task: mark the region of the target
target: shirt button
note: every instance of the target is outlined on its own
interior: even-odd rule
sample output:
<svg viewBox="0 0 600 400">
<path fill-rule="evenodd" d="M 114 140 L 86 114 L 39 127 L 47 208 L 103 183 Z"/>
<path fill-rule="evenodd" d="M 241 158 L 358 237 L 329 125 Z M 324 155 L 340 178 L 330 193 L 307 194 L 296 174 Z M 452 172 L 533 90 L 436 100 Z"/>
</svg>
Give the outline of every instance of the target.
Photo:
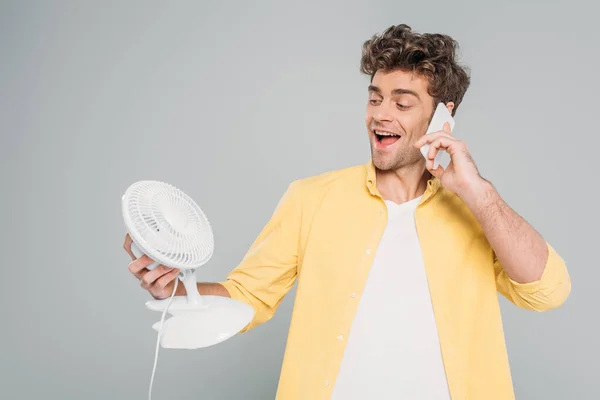
<svg viewBox="0 0 600 400">
<path fill-rule="evenodd" d="M 340 335 L 336 338 L 341 341 L 344 339 L 344 336 L 342 335 Z"/>
<path fill-rule="evenodd" d="M 329 386 L 329 384 L 330 384 L 328 380 L 325 381 L 325 386 Z"/>
<path fill-rule="evenodd" d="M 355 295 L 357 294 L 353 292 L 350 296 L 353 298 L 356 298 L 357 295 Z"/>
<path fill-rule="evenodd" d="M 366 252 L 367 255 L 371 254 L 371 250 L 369 249 L 367 249 Z"/>
</svg>

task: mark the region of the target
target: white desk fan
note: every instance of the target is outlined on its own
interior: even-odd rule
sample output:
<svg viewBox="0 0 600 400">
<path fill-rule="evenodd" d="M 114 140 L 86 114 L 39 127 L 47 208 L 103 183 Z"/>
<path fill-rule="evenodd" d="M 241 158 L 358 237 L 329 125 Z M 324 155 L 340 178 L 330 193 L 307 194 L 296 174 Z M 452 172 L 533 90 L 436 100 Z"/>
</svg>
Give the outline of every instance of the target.
<svg viewBox="0 0 600 400">
<path fill-rule="evenodd" d="M 211 225 L 198 205 L 188 196 L 180 190 L 169 184 L 157 181 L 140 181 L 131 185 L 122 197 L 122 211 L 125 225 L 133 242 L 131 248 L 134 255 L 138 258 L 145 254 L 155 262 L 146 268 L 154 270 L 159 264 L 180 269 L 178 280 L 182 281 L 186 289 L 186 296 L 174 296 L 177 286 L 177 280 L 170 299 L 147 301 L 146 305 L 150 310 L 162 312 L 161 320 L 152 327 L 159 332 L 156 346 L 155 369 L 159 343 L 163 348 L 182 349 L 194 349 L 211 346 L 228 339 L 236 334 L 250 322 L 254 314 L 253 308 L 247 304 L 227 297 L 202 295 L 198 291 L 196 277 L 196 269 L 204 264 L 211 258 L 214 248 L 214 239 Z M 163 323 L 167 311 L 172 316 Z M 151 383 L 154 376 L 154 368 Z"/>
</svg>

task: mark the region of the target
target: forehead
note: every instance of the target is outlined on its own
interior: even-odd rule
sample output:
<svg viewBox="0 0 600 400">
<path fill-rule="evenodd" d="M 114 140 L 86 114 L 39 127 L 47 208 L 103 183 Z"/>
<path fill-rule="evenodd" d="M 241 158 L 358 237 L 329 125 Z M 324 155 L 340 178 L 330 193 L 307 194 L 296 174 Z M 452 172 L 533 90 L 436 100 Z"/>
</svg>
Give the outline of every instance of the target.
<svg viewBox="0 0 600 400">
<path fill-rule="evenodd" d="M 371 84 L 381 90 L 383 94 L 389 94 L 396 89 L 404 89 L 413 91 L 418 93 L 422 100 L 430 97 L 427 92 L 428 84 L 427 79 L 415 73 L 413 73 L 408 71 L 398 70 L 387 72 L 379 70 L 375 74 L 372 80 Z"/>
</svg>

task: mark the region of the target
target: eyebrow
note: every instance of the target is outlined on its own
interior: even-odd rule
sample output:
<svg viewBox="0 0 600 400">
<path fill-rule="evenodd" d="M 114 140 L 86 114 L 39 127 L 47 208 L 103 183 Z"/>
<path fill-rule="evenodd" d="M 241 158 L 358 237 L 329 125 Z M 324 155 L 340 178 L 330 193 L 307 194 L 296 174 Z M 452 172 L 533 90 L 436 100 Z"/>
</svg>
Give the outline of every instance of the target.
<svg viewBox="0 0 600 400">
<path fill-rule="evenodd" d="M 407 94 L 414 96 L 420 101 L 420 97 L 417 92 L 411 90 L 399 88 L 397 89 L 392 90 L 392 94 L 394 95 L 398 95 Z M 373 85 L 369 85 L 368 90 L 370 92 L 375 92 L 379 94 L 381 94 L 381 89 Z"/>
</svg>

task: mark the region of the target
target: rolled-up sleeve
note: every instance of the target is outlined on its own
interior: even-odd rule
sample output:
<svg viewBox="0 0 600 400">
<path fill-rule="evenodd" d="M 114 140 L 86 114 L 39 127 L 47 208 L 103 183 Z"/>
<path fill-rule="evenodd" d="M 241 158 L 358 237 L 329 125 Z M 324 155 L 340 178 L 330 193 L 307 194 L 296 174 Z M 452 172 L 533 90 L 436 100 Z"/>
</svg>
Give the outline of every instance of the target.
<svg viewBox="0 0 600 400">
<path fill-rule="evenodd" d="M 230 272 L 225 281 L 219 283 L 224 286 L 232 298 L 246 303 L 252 306 L 255 312 L 254 319 L 240 332 L 245 332 L 271 319 L 284 297 L 294 285 L 297 276 L 298 248 L 302 208 L 300 190 L 300 181 L 294 181 L 289 187 L 280 200 L 271 218 L 256 239 L 238 266 Z"/>
<path fill-rule="evenodd" d="M 540 280 L 524 283 L 520 283 L 513 280 L 508 276 L 500 264 L 498 258 L 494 255 L 494 266 L 496 274 L 496 283 L 499 292 L 514 304 L 522 308 L 538 311 L 545 311 L 559 307 L 565 302 L 569 295 L 571 290 L 571 283 L 566 264 L 562 258 L 550 244 L 546 243 L 548 248 L 548 258 Z"/>
</svg>

